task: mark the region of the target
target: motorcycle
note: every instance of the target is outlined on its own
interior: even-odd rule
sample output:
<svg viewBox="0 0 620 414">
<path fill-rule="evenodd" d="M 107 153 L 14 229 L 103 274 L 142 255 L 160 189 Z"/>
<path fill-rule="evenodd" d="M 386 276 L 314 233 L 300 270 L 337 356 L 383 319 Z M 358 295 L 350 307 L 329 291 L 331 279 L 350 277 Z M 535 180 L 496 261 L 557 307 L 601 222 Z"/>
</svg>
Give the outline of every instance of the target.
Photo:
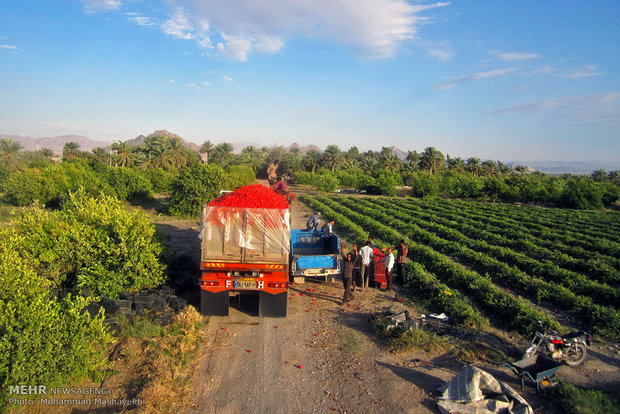
<svg viewBox="0 0 620 414">
<path fill-rule="evenodd" d="M 583 331 L 578 331 L 562 335 L 554 331 L 546 331 L 541 321 L 538 321 L 539 325 L 539 329 L 535 331 L 535 335 L 531 342 L 529 347 L 525 352 L 523 358 L 529 358 L 539 353 L 563 362 L 570 366 L 577 366 L 584 362 L 587 354 L 587 350 L 586 346 L 589 346 L 592 338 L 591 335 Z"/>
</svg>

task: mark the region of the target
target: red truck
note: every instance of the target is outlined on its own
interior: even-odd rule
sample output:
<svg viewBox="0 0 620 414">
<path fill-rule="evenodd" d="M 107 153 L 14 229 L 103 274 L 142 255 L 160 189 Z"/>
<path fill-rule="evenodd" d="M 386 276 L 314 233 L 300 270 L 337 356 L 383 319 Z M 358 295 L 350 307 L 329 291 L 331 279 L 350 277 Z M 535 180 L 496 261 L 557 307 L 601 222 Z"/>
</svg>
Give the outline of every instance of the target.
<svg viewBox="0 0 620 414">
<path fill-rule="evenodd" d="M 231 292 L 259 292 L 258 316 L 285 317 L 287 312 L 289 271 L 290 231 L 290 210 L 282 208 L 250 208 L 225 205 L 231 203 L 220 203 L 220 205 L 207 205 L 203 210 L 201 232 L 201 314 L 226 316 L 229 312 L 229 299 Z M 234 197 L 235 191 L 230 195 Z"/>
</svg>

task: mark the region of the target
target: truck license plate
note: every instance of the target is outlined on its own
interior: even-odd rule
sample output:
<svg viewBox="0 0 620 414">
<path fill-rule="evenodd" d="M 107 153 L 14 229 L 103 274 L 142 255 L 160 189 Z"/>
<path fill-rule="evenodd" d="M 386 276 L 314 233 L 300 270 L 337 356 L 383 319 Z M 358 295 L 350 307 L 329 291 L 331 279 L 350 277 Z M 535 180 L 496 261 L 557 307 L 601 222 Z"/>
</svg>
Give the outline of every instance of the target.
<svg viewBox="0 0 620 414">
<path fill-rule="evenodd" d="M 253 279 L 238 279 L 236 283 L 236 288 L 243 289 L 256 289 L 256 281 Z"/>
</svg>

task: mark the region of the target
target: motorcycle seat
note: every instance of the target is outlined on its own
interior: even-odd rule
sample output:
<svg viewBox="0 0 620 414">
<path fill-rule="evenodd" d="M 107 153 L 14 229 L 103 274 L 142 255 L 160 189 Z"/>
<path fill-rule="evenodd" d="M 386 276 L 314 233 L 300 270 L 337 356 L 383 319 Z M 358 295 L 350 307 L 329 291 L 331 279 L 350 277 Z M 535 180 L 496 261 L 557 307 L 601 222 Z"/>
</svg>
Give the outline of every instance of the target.
<svg viewBox="0 0 620 414">
<path fill-rule="evenodd" d="M 583 331 L 575 331 L 577 332 L 573 332 L 560 336 L 564 339 L 570 339 L 577 338 L 585 334 L 584 333 Z"/>
</svg>

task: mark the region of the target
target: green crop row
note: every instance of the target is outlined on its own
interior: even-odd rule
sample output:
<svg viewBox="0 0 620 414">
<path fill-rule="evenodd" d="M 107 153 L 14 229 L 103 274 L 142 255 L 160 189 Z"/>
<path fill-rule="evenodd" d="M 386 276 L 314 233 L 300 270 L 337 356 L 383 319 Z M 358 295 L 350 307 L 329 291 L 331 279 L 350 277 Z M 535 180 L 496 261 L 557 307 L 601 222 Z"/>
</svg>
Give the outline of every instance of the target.
<svg viewBox="0 0 620 414">
<path fill-rule="evenodd" d="M 383 205 L 392 205 L 411 213 L 418 214 L 457 229 L 471 237 L 479 238 L 500 246 L 507 247 L 525 253 L 529 256 L 542 261 L 545 266 L 554 264 L 563 268 L 588 275 L 592 279 L 607 283 L 620 283 L 620 272 L 607 263 L 593 260 L 592 255 L 582 250 L 579 258 L 575 258 L 553 247 L 543 247 L 538 239 L 531 235 L 518 231 L 520 230 L 506 228 L 502 231 L 490 224 L 479 221 L 468 216 L 436 209 L 424 209 L 418 205 L 407 203 L 397 199 L 384 199 L 376 198 L 373 202 Z"/>
<path fill-rule="evenodd" d="M 614 309 L 598 305 L 592 302 L 592 298 L 576 295 L 567 288 L 532 277 L 517 269 L 490 257 L 486 254 L 474 251 L 459 243 L 443 239 L 413 224 L 406 223 L 374 208 L 363 207 L 355 200 L 343 197 L 338 200 L 342 204 L 340 209 L 334 206 L 330 206 L 335 210 L 343 214 L 348 213 L 359 214 L 359 216 L 379 221 L 399 231 L 414 240 L 421 242 L 443 254 L 456 258 L 466 264 L 475 267 L 478 271 L 487 274 L 496 282 L 508 287 L 520 290 L 540 302 L 544 300 L 557 305 L 566 310 L 574 316 L 590 324 L 595 331 L 610 338 L 620 338 L 620 313 Z"/>
<path fill-rule="evenodd" d="M 465 295 L 482 310 L 493 317 L 495 321 L 507 330 L 516 330 L 523 334 L 531 334 L 531 329 L 537 326 L 537 321 L 541 320 L 548 326 L 556 329 L 560 328 L 558 322 L 543 312 L 533 309 L 525 300 L 516 297 L 494 285 L 489 278 L 485 277 L 474 271 L 465 268 L 432 248 L 417 243 L 390 227 L 366 215 L 354 212 L 324 197 L 315 197 L 314 200 L 319 202 L 327 208 L 342 217 L 346 217 L 348 223 L 352 223 L 370 232 L 376 237 L 390 242 L 401 239 L 405 240 L 409 248 L 409 257 L 436 275 L 450 288 L 457 289 Z M 307 197 L 303 201 L 310 201 Z"/>
<path fill-rule="evenodd" d="M 455 202 L 440 200 L 428 201 L 430 208 L 441 205 L 446 206 L 453 211 L 464 212 L 472 212 L 481 214 L 485 217 L 498 219 L 512 224 L 538 237 L 549 238 L 554 241 L 559 240 L 568 245 L 578 246 L 590 251 L 595 251 L 618 258 L 620 258 L 620 244 L 600 237 L 585 236 L 576 229 L 572 231 L 558 231 L 552 226 L 545 226 L 533 223 L 525 225 L 522 221 L 500 215 L 496 212 L 482 212 L 474 206 L 470 206 L 463 202 Z"/>
<path fill-rule="evenodd" d="M 389 214 L 397 214 L 404 219 L 415 219 L 416 224 L 425 230 L 445 239 L 459 243 L 471 249 L 485 254 L 509 265 L 513 265 L 525 272 L 550 282 L 559 284 L 578 294 L 591 297 L 594 302 L 604 306 L 620 307 L 620 291 L 607 285 L 590 280 L 583 274 L 563 269 L 550 262 L 542 263 L 527 256 L 527 251 L 517 252 L 507 247 L 498 246 L 490 243 L 497 242 L 498 235 L 482 231 L 472 226 L 466 226 L 441 218 L 434 214 L 420 211 L 416 212 L 392 206 L 389 201 L 385 201 L 362 199 L 357 199 L 354 201 L 371 208 L 378 206 Z"/>
<path fill-rule="evenodd" d="M 422 208 L 451 213 L 472 219 L 476 221 L 487 230 L 505 236 L 509 235 L 517 239 L 521 237 L 526 237 L 539 245 L 563 252 L 577 258 L 581 258 L 590 261 L 593 265 L 602 264 L 610 266 L 616 269 L 620 269 L 620 260 L 599 251 L 591 245 L 579 242 L 574 239 L 555 234 L 549 229 L 542 231 L 533 230 L 523 226 L 520 222 L 505 218 L 497 218 L 492 214 L 485 214 L 478 211 L 469 211 L 460 208 L 453 204 L 446 203 L 436 204 L 422 203 L 412 200 L 402 201 L 398 200 L 405 205 L 414 205 Z"/>
<path fill-rule="evenodd" d="M 548 227 L 553 227 L 555 230 L 573 232 L 577 228 L 584 234 L 597 238 L 604 237 L 620 243 L 620 214 L 613 212 L 609 213 L 597 212 L 591 212 L 586 216 L 582 215 L 580 211 L 552 209 L 535 206 L 518 205 L 501 203 L 494 204 L 479 202 L 463 202 L 455 199 L 455 204 L 459 206 L 463 205 L 470 208 L 487 213 L 492 213 L 510 218 L 517 219 L 525 223 L 542 225 Z"/>
</svg>

